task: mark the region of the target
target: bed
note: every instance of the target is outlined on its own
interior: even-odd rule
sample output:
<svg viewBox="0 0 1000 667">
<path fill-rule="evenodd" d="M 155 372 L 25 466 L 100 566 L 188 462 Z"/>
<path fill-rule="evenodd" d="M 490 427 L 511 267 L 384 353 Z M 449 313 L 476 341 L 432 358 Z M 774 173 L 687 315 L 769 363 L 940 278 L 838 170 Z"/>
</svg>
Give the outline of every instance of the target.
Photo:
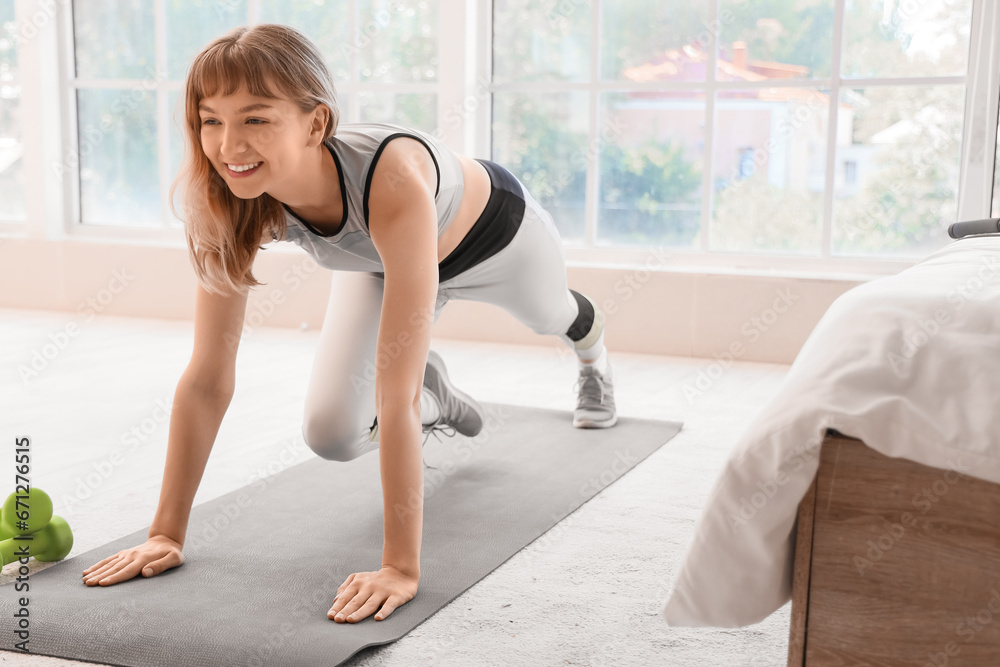
<svg viewBox="0 0 1000 667">
<path fill-rule="evenodd" d="M 918 665 L 997 665 L 1000 661 L 1000 570 L 1000 495 L 997 484 L 968 476 L 961 468 L 943 470 L 904 459 L 884 456 L 860 441 L 831 433 L 822 443 L 818 473 L 801 502 L 797 513 L 788 666 L 876 665 L 883 667 Z"/>
<path fill-rule="evenodd" d="M 915 470 L 975 481 L 982 498 L 1000 498 L 1000 420 L 995 404 L 1000 394 L 1000 238 L 1000 234 L 959 239 L 898 274 L 866 283 L 845 293 L 833 303 L 805 343 L 777 393 L 736 444 L 706 503 L 662 614 L 670 626 L 741 627 L 759 622 L 791 600 L 795 575 L 799 581 L 790 638 L 790 664 L 855 664 L 853 659 L 808 662 L 808 648 L 824 617 L 816 605 L 826 597 L 809 595 L 819 581 L 845 582 L 855 576 L 869 585 L 878 578 L 845 572 L 825 580 L 818 570 L 828 560 L 849 560 L 868 549 L 863 534 L 878 540 L 883 520 L 891 526 L 901 517 L 900 497 L 924 525 L 942 521 L 961 521 L 969 507 L 953 506 L 949 518 L 933 511 L 934 521 L 920 515 L 904 479 Z M 835 499 L 829 488 L 821 487 L 821 454 L 846 450 L 844 442 L 853 442 L 852 453 L 883 458 L 884 484 L 846 484 L 874 524 L 852 534 L 835 531 L 858 526 L 863 519 L 829 512 Z M 886 583 L 877 583 L 866 593 L 838 592 L 839 615 L 859 625 L 901 629 L 892 605 L 883 605 L 881 614 L 857 605 L 863 594 L 886 597 Z M 1000 615 L 966 644 L 955 628 L 964 620 L 954 611 L 932 615 L 940 636 L 953 639 L 967 658 L 1000 624 Z M 945 531 L 932 541 L 918 540 L 926 550 L 915 554 L 923 563 L 950 562 L 954 540 Z M 958 600 L 957 587 L 968 586 L 970 580 L 927 575 L 924 584 Z M 810 512 L 812 541 L 798 549 L 799 565 L 795 564 L 798 515 Z M 978 562 L 985 562 L 1000 553 L 1000 513 L 984 534 L 996 553 L 986 551 Z M 991 601 L 985 590 L 972 588 L 984 600 L 968 612 L 975 614 Z M 926 664 L 959 664 L 945 652 L 945 663 L 920 655 Z M 863 494 L 881 488 L 897 489 L 880 497 Z M 928 604 L 911 604 L 905 613 L 916 614 Z M 821 544 L 832 552 L 820 557 L 812 548 Z M 916 625 L 908 634 L 926 636 L 927 629 Z M 895 557 L 905 553 L 901 543 L 888 551 Z M 867 573 L 893 569 L 877 565 Z M 1000 567 L 993 570 L 1000 590 Z"/>
</svg>

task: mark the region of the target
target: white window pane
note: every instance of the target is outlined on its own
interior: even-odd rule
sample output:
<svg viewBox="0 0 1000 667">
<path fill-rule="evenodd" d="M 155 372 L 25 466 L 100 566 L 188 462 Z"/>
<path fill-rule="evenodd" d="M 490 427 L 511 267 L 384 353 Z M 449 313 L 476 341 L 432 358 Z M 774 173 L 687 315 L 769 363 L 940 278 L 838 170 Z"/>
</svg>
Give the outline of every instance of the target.
<svg viewBox="0 0 1000 667">
<path fill-rule="evenodd" d="M 359 0 L 360 7 L 357 34 L 352 44 L 357 56 L 361 81 L 390 83 L 438 81 L 438 22 L 439 0 Z M 449 36 L 456 40 L 460 36 Z"/>
<path fill-rule="evenodd" d="M 0 4 L 0 219 L 19 220 L 25 217 L 24 193 L 25 187 L 22 165 L 23 147 L 20 112 L 20 88 L 17 77 L 17 58 L 15 36 L 14 9 L 12 0 L 2 0 Z"/>
<path fill-rule="evenodd" d="M 606 2 L 602 4 L 601 27 L 601 76 L 605 79 L 636 81 L 670 80 L 675 81 L 704 81 L 711 40 L 706 37 L 699 43 L 698 37 L 708 23 L 708 10 L 706 2 L 664 2 L 660 0 L 644 0 L 620 3 Z"/>
<path fill-rule="evenodd" d="M 713 148 L 713 217 L 709 247 L 714 250 L 817 254 L 821 252 L 822 215 L 826 178 L 826 147 L 829 123 L 829 91 L 816 89 L 775 88 L 720 92 L 717 96 Z"/>
<path fill-rule="evenodd" d="M 845 76 L 884 77 L 910 77 L 963 75 L 967 72 L 972 0 L 853 0 L 846 4 L 842 71 Z"/>
<path fill-rule="evenodd" d="M 585 0 L 495 0 L 493 16 L 493 77 L 495 82 L 556 80 L 569 81 L 585 81 L 589 78 L 590 64 L 590 2 Z"/>
<path fill-rule="evenodd" d="M 78 160 L 80 168 L 81 222 L 88 223 L 158 226 L 161 218 L 160 197 L 158 176 L 155 95 L 138 87 L 124 90 L 79 90 L 77 94 L 79 138 L 79 148 L 75 155 L 66 155 L 66 164 L 72 164 Z"/>
<path fill-rule="evenodd" d="M 223 35 L 232 29 L 247 24 L 247 0 L 166 0 L 167 75 L 172 80 L 185 80 L 191 60 L 213 40 Z"/>
<path fill-rule="evenodd" d="M 891 86 L 843 91 L 837 142 L 833 221 L 833 249 L 835 254 L 923 256 L 949 242 L 947 226 L 956 219 L 958 183 L 965 91 L 964 86 Z M 849 171 L 841 166 L 845 162 L 855 162 L 855 183 L 845 182 Z"/>
<path fill-rule="evenodd" d="M 0 0 L 0 76 L 0 80 L 9 80 L 16 77 L 17 71 L 17 49 L 16 38 L 18 26 L 15 21 L 14 0 Z"/>
<path fill-rule="evenodd" d="M 186 123 L 184 115 L 185 111 L 183 103 L 184 97 L 183 91 L 170 91 L 167 95 L 170 118 L 169 135 L 168 139 L 170 152 L 169 177 L 172 183 L 181 166 L 184 153 L 186 149 Z M 183 227 L 183 222 L 174 217 L 168 205 L 168 225 L 177 228 Z M 181 192 L 176 192 L 175 197 L 175 205 L 178 211 L 182 215 L 183 208 L 181 200 Z M 169 191 L 162 194 L 164 198 L 169 197 Z"/>
<path fill-rule="evenodd" d="M 349 35 L 349 18 L 350 4 L 349 0 L 262 0 L 259 15 L 260 23 L 278 23 L 292 26 L 310 38 L 321 50 L 336 84 L 350 79 L 350 53 L 365 44 L 362 40 L 352 40 Z"/>
<path fill-rule="evenodd" d="M 672 93 L 611 93 L 602 95 L 600 117 L 595 145 L 600 163 L 598 238 L 622 245 L 660 245 L 690 247 L 695 243 L 700 226 L 702 173 L 704 161 L 704 92 L 679 91 Z"/>
<path fill-rule="evenodd" d="M 582 239 L 584 231 L 585 186 L 587 164 L 594 156 L 587 151 L 588 94 L 573 92 L 549 94 L 498 93 L 494 96 L 493 119 L 493 160 L 510 170 L 526 186 L 530 193 L 552 216 L 563 240 Z"/>
<path fill-rule="evenodd" d="M 146 78 L 155 79 L 155 35 L 153 3 L 146 0 L 76 0 L 73 4 L 74 35 L 76 60 L 76 75 L 81 78 Z"/>
<path fill-rule="evenodd" d="M 718 17 L 719 31 L 708 30 L 709 23 L 699 36 L 699 42 L 709 38 L 715 32 L 719 32 L 720 50 L 717 65 L 718 80 L 749 80 L 755 78 L 810 78 L 829 77 L 833 42 L 834 0 L 773 0 L 767 3 L 751 3 L 744 0 L 721 0 Z"/>
<path fill-rule="evenodd" d="M 0 159 L 0 219 L 15 220 L 23 219 L 26 214 L 24 196 L 25 184 L 22 166 L 24 145 L 22 140 L 19 107 L 19 94 L 12 94 L 17 89 L 13 86 L 0 84 Z"/>
<path fill-rule="evenodd" d="M 359 94 L 361 118 L 361 122 L 379 122 L 397 124 L 425 131 L 433 134 L 437 127 L 437 94 L 402 94 L 365 92 Z"/>
</svg>

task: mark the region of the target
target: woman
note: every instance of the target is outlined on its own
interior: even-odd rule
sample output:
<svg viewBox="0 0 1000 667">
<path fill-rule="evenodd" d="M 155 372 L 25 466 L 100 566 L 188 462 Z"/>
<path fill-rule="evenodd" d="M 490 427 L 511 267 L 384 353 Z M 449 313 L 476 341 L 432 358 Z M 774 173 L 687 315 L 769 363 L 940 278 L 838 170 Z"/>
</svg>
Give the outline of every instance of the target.
<svg viewBox="0 0 1000 667">
<path fill-rule="evenodd" d="M 235 360 L 249 288 L 258 284 L 250 271 L 261 241 L 288 240 L 301 246 L 323 266 L 347 272 L 331 293 L 306 398 L 303 438 L 324 459 L 347 461 L 379 447 L 384 507 L 411 506 L 423 493 L 421 433 L 450 428 L 472 437 L 484 424 L 481 405 L 451 384 L 441 357 L 429 349 L 431 327 L 449 298 L 468 299 L 499 305 L 538 334 L 555 335 L 577 354 L 580 370 L 574 427 L 612 427 L 616 422 L 611 369 L 603 343 L 604 314 L 591 299 L 567 288 L 562 245 L 552 220 L 510 172 L 489 161 L 458 156 L 429 134 L 393 126 L 370 124 L 341 127 L 332 79 L 316 46 L 293 28 L 268 24 L 237 29 L 208 45 L 194 60 L 186 82 L 185 108 L 188 151 L 174 187 L 183 185 L 188 248 L 197 276 L 194 353 L 175 393 L 162 492 L 147 543 L 106 558 L 83 572 L 87 585 L 111 585 L 141 574 L 148 577 L 184 563 L 182 549 L 192 503 L 216 434 L 235 389 Z M 376 612 L 379 621 L 417 594 L 422 512 L 422 504 L 401 518 L 386 510 L 382 569 L 351 574 L 340 587 L 328 617 L 355 623 Z"/>
</svg>

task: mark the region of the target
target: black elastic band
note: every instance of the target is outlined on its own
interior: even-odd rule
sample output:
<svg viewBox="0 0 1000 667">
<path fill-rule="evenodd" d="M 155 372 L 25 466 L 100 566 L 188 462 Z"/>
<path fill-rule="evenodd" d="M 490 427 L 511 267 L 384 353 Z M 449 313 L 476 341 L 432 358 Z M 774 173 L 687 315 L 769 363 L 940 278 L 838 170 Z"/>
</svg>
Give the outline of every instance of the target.
<svg viewBox="0 0 1000 667">
<path fill-rule="evenodd" d="M 569 338 L 575 342 L 583 339 L 590 331 L 593 325 L 595 314 L 592 302 L 577 291 L 571 289 L 569 290 L 574 297 L 578 305 L 578 316 L 566 333 Z"/>
</svg>

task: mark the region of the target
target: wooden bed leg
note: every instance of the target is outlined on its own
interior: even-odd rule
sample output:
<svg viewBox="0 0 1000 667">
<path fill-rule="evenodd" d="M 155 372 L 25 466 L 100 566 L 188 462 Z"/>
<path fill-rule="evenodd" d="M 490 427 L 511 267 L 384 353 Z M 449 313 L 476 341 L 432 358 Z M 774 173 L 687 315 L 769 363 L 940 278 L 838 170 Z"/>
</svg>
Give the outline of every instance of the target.
<svg viewBox="0 0 1000 667">
<path fill-rule="evenodd" d="M 788 649 L 788 667 L 805 667 L 805 650 L 807 635 L 809 591 L 817 480 L 815 476 L 799 506 L 797 516 L 793 573 L 792 607 Z"/>
</svg>

